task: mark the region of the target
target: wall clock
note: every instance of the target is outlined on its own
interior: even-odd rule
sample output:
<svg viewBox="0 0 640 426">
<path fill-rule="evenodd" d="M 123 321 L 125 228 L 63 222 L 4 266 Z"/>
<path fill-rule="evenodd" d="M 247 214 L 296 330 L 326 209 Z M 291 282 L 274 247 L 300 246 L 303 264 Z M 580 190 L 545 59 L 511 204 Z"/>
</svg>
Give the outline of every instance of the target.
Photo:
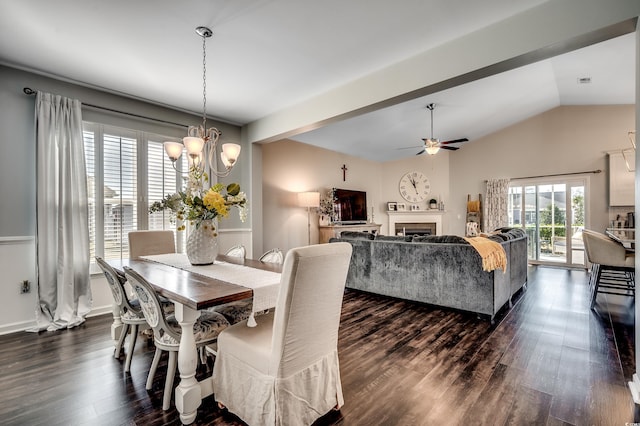
<svg viewBox="0 0 640 426">
<path fill-rule="evenodd" d="M 402 176 L 399 183 L 399 191 L 402 197 L 407 201 L 413 203 L 423 202 L 427 197 L 430 191 L 430 183 L 427 177 L 421 172 L 413 171 L 415 172 L 409 172 Z"/>
</svg>

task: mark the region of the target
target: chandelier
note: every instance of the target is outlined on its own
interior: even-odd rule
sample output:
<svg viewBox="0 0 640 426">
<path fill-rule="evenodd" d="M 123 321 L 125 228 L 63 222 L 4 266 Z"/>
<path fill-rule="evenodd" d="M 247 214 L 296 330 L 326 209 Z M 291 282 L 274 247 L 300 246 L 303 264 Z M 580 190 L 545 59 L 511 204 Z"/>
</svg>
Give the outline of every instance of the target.
<svg viewBox="0 0 640 426">
<path fill-rule="evenodd" d="M 195 31 L 202 38 L 203 60 L 203 101 L 202 124 L 198 126 L 189 126 L 182 143 L 169 141 L 163 143 L 167 155 L 171 161 L 173 166 L 177 171 L 175 163 L 182 156 L 182 151 L 186 148 L 189 159 L 189 168 L 201 176 L 207 166 L 209 172 L 219 177 L 225 177 L 230 173 L 237 160 L 241 150 L 241 145 L 230 143 L 222 144 L 220 155 L 224 170 L 218 170 L 216 150 L 221 133 L 217 128 L 212 127 L 207 129 L 206 124 L 206 39 L 212 36 L 212 32 L 208 27 L 198 26 Z"/>
</svg>

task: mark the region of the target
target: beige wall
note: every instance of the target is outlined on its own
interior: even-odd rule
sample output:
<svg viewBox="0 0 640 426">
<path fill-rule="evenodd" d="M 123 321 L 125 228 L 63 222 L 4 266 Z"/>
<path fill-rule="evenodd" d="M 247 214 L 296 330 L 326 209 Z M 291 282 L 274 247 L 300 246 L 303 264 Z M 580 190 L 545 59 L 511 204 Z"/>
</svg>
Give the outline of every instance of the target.
<svg viewBox="0 0 640 426">
<path fill-rule="evenodd" d="M 263 189 L 263 251 L 275 246 L 285 250 L 298 246 L 307 244 L 307 215 L 306 210 L 297 206 L 297 193 L 305 191 L 323 191 L 333 187 L 366 191 L 369 210 L 374 207 L 374 221 L 382 225 L 381 232 L 387 235 L 387 223 L 386 206 L 389 201 L 402 202 L 398 189 L 398 183 L 403 174 L 410 171 L 421 171 L 429 177 L 433 195 L 437 198 L 448 202 L 448 178 L 449 174 L 448 153 L 444 152 L 435 157 L 417 157 L 407 160 L 384 163 L 379 163 L 361 159 L 288 140 L 284 140 L 268 144 L 262 145 Z M 311 213 L 311 243 L 318 243 L 318 220 L 316 212 Z M 347 165 L 346 181 L 343 181 L 342 165 Z M 421 207 L 426 207 L 426 201 Z"/>
<path fill-rule="evenodd" d="M 372 162 L 288 140 L 262 145 L 263 191 L 263 250 L 276 246 L 284 250 L 307 244 L 307 211 L 297 206 L 296 192 L 319 190 L 335 187 L 367 191 L 368 205 L 374 207 L 375 222 L 382 224 L 381 233 L 387 234 L 386 202 L 401 201 L 398 190 L 399 179 L 406 172 L 415 170 L 425 173 L 430 180 L 431 192 L 436 199 L 444 201 L 446 212 L 442 232 L 460 235 L 464 233 L 467 193 L 475 200 L 480 192 L 484 195 L 484 180 L 492 178 L 510 178 L 601 169 L 603 173 L 590 176 L 591 196 L 587 211 L 590 215 L 592 228 L 603 229 L 609 220 L 608 197 L 608 166 L 606 152 L 629 147 L 627 132 L 635 128 L 634 105 L 616 106 L 569 106 L 556 108 L 483 138 L 467 143 L 460 150 L 453 152 L 441 151 L 435 156 L 414 156 L 405 160 L 383 163 Z M 316 213 L 311 214 L 311 243 L 318 243 L 318 222 Z M 347 165 L 347 179 L 343 183 L 341 167 Z"/>
<path fill-rule="evenodd" d="M 589 175 L 591 196 L 587 209 L 591 228 L 604 230 L 609 220 L 608 195 L 608 160 L 606 152 L 630 147 L 627 132 L 635 128 L 634 105 L 615 105 L 610 106 L 564 106 L 553 109 L 466 145 L 452 156 L 450 176 L 452 194 L 456 194 L 451 207 L 451 232 L 457 234 L 464 232 L 464 213 L 466 209 L 466 194 L 484 193 L 484 180 L 492 178 L 511 178 L 585 171 L 601 169 L 603 173 Z"/>
</svg>

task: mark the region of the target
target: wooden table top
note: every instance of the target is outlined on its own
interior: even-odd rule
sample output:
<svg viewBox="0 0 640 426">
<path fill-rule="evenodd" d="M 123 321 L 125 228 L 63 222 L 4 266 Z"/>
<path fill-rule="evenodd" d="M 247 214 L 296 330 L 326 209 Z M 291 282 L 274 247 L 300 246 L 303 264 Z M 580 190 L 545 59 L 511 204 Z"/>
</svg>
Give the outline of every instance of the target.
<svg viewBox="0 0 640 426">
<path fill-rule="evenodd" d="M 212 306 L 252 297 L 253 293 L 252 289 L 170 266 L 142 259 L 125 259 L 121 260 L 108 260 L 108 264 L 117 270 L 123 272 L 126 265 L 137 272 L 149 282 L 159 294 L 171 300 L 182 304 L 196 310 L 205 309 Z M 282 265 L 273 263 L 266 263 L 256 260 L 218 255 L 216 260 L 274 272 L 281 273 Z"/>
</svg>

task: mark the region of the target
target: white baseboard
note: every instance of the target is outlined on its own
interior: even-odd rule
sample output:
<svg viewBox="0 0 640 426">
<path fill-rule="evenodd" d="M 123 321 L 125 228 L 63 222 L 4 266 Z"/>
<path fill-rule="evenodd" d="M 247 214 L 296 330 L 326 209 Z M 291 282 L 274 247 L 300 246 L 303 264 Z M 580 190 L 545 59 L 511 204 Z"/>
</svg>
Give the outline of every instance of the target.
<svg viewBox="0 0 640 426">
<path fill-rule="evenodd" d="M 4 325 L 0 326 L 0 335 L 9 334 L 19 332 L 23 332 L 28 329 L 36 326 L 35 317 L 33 320 L 18 322 Z M 93 317 L 112 313 L 113 309 L 111 305 L 108 306 L 93 308 L 87 316 L 88 317 Z"/>
</svg>

